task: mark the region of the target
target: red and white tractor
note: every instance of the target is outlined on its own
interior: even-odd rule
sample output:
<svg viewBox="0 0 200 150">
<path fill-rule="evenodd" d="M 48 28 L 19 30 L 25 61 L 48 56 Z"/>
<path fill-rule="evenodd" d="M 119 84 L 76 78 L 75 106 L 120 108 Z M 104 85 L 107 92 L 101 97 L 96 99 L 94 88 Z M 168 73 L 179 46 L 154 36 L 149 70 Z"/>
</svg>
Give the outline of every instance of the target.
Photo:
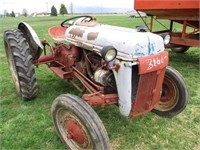
<svg viewBox="0 0 200 150">
<path fill-rule="evenodd" d="M 161 36 L 153 33 L 143 31 L 138 28 L 132 29 L 101 24 L 97 23 L 93 17 L 89 16 L 78 16 L 63 21 L 60 26 L 51 27 L 48 31 L 50 36 L 56 41 L 53 46 L 45 40 L 40 40 L 34 30 L 28 24 L 23 22 L 19 23 L 18 28 L 5 31 L 4 36 L 5 49 L 12 76 L 18 95 L 24 100 L 29 100 L 35 98 L 38 90 L 34 67 L 45 64 L 60 78 L 69 82 L 79 91 L 84 94 L 81 98 L 71 94 L 64 94 L 57 97 L 53 103 L 51 108 L 52 116 L 56 131 L 67 148 L 72 149 L 87 149 L 106 150 L 110 148 L 108 136 L 104 126 L 96 113 L 91 106 L 98 106 L 102 107 L 113 104 L 119 107 L 121 115 L 131 118 L 151 112 L 153 112 L 161 116 L 172 117 L 183 111 L 187 104 L 188 100 L 188 90 L 185 80 L 179 72 L 168 65 L 168 52 L 165 51 L 164 45 L 169 43 L 170 39 L 169 35 L 165 34 Z M 45 49 L 49 46 L 50 52 Z"/>
</svg>

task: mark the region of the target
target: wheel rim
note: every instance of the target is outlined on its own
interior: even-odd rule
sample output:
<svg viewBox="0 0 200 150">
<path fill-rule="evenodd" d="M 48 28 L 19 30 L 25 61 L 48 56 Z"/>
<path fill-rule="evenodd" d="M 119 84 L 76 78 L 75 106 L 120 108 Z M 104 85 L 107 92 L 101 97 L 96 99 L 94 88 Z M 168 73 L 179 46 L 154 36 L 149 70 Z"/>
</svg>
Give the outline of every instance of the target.
<svg viewBox="0 0 200 150">
<path fill-rule="evenodd" d="M 93 146 L 91 138 L 89 132 L 88 132 L 86 127 L 83 123 L 75 114 L 70 111 L 61 108 L 58 112 L 57 115 L 57 120 L 58 128 L 62 137 L 62 138 L 67 145 L 72 149 L 86 149 L 93 149 Z"/>
<path fill-rule="evenodd" d="M 170 78 L 166 76 L 164 80 L 162 88 L 162 92 L 160 100 L 156 105 L 155 109 L 161 111 L 169 111 L 173 109 L 176 105 L 178 102 L 179 96 L 178 89 L 176 85 Z"/>
<path fill-rule="evenodd" d="M 11 51 L 8 47 L 7 43 L 5 41 L 5 45 L 7 60 L 8 60 L 9 68 L 11 72 L 12 79 L 15 85 L 16 89 L 18 93 L 20 92 L 20 88 L 19 79 L 18 79 L 16 67 L 14 62 L 13 55 L 12 56 Z"/>
</svg>

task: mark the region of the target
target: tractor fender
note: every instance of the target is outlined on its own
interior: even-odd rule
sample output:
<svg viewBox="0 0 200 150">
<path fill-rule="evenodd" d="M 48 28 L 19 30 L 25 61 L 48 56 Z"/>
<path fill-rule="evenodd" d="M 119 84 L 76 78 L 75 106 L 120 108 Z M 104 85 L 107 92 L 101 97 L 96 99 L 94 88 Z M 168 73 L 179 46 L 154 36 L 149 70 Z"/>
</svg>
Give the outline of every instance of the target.
<svg viewBox="0 0 200 150">
<path fill-rule="evenodd" d="M 124 61 L 122 61 L 118 62 L 114 62 L 116 63 L 120 66 L 118 71 L 114 70 L 113 71 L 115 78 L 117 86 L 117 88 L 119 99 L 119 107 L 120 113 L 124 116 L 128 117 L 131 111 L 132 105 L 132 81 L 131 83 L 132 75 L 132 65 L 128 63 L 130 62 Z"/>
<path fill-rule="evenodd" d="M 23 34 L 29 45 L 30 51 L 31 56 L 32 54 L 33 60 L 37 60 L 40 56 L 44 48 L 44 47 L 38 37 L 36 33 L 31 26 L 24 22 L 20 22 L 22 23 L 19 23 L 18 28 Z"/>
</svg>

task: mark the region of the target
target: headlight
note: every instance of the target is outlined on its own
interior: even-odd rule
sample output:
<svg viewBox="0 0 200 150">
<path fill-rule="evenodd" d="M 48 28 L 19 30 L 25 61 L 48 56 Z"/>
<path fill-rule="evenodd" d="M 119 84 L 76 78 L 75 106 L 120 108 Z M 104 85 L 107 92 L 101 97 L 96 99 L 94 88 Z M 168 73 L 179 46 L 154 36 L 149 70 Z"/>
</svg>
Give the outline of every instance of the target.
<svg viewBox="0 0 200 150">
<path fill-rule="evenodd" d="M 170 43 L 171 37 L 169 33 L 161 33 L 160 35 L 163 39 L 164 45 L 166 45 Z"/>
<path fill-rule="evenodd" d="M 168 34 L 164 36 L 163 41 L 164 39 L 164 44 L 166 45 L 170 43 L 171 38 L 172 37 Z"/>
<path fill-rule="evenodd" d="M 104 60 L 108 62 L 109 62 L 115 59 L 117 55 L 117 50 L 112 46 L 107 46 L 103 47 L 103 49 L 101 51 L 101 55 Z"/>
</svg>

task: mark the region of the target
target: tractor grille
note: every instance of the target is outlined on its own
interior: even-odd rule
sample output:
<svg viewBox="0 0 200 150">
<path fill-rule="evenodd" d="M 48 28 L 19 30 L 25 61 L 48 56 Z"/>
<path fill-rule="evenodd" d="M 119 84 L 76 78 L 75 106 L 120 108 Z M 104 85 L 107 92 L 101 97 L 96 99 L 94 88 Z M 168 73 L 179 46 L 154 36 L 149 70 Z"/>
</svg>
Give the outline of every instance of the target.
<svg viewBox="0 0 200 150">
<path fill-rule="evenodd" d="M 156 71 L 140 75 L 137 91 L 136 97 L 132 107 L 132 112 L 131 117 L 135 117 L 142 114 L 146 113 L 152 110 L 155 104 L 159 101 L 160 97 L 160 92 L 162 87 L 162 83 L 163 81 L 166 68 L 163 69 L 158 71 Z"/>
</svg>

